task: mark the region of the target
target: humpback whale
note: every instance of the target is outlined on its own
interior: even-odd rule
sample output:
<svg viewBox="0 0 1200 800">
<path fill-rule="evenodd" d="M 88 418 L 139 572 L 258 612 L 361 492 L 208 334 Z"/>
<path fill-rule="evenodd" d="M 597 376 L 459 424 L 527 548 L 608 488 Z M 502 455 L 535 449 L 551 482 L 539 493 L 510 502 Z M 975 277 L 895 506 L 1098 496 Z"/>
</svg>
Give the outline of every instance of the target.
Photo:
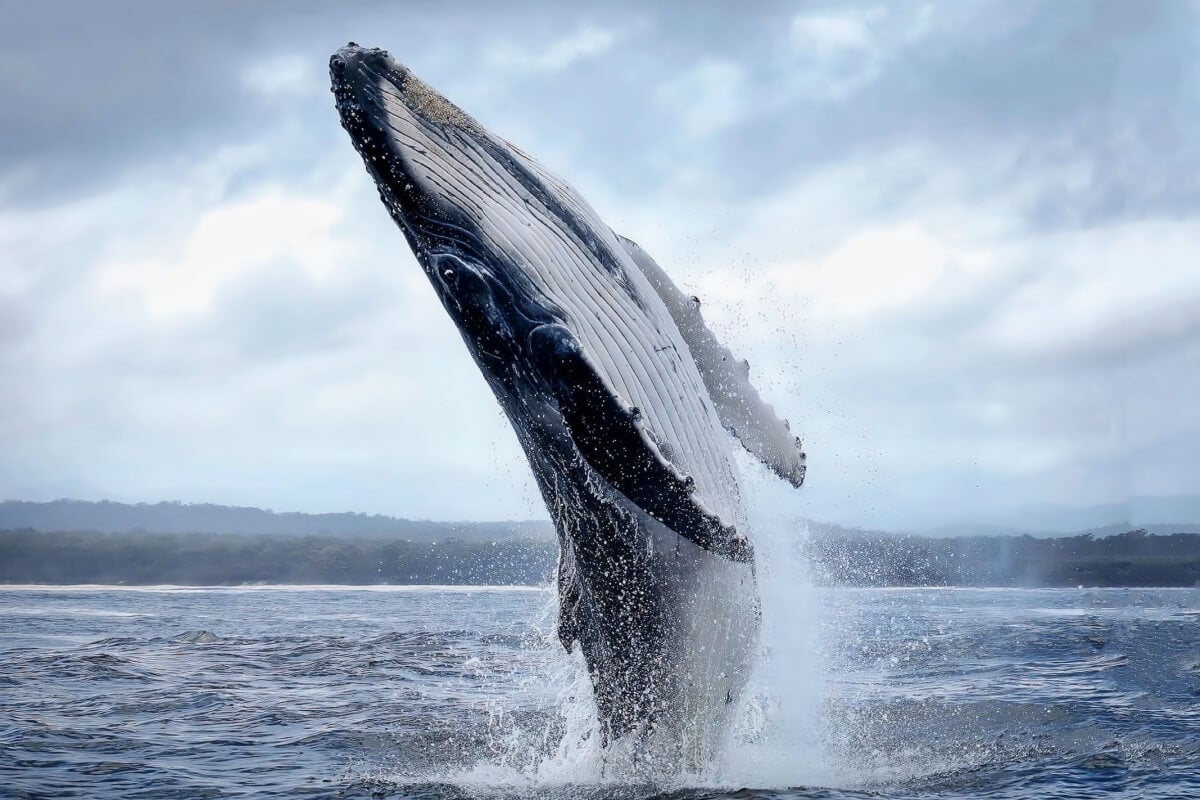
<svg viewBox="0 0 1200 800">
<path fill-rule="evenodd" d="M 331 84 L 341 121 L 377 187 L 380 198 L 406 239 L 516 433 L 553 521 L 560 546 L 558 636 L 566 650 L 580 649 L 589 673 L 603 743 L 631 742 L 641 756 L 695 769 L 710 762 L 753 662 L 759 617 L 753 546 L 747 534 L 731 438 L 797 488 L 805 477 L 805 457 L 800 441 L 749 384 L 747 364 L 735 358 L 707 329 L 698 307 L 636 243 L 613 232 L 577 192 L 516 146 L 494 135 L 385 52 L 351 43 L 330 57 Z"/>
</svg>

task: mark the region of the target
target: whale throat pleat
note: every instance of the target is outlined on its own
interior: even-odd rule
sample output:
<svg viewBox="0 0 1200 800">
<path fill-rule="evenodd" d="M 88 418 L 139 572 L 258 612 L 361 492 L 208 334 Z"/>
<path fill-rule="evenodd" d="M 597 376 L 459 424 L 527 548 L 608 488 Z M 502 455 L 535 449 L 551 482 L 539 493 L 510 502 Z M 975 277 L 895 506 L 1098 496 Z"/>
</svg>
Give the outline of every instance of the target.
<svg viewBox="0 0 1200 800">
<path fill-rule="evenodd" d="M 693 479 L 696 499 L 729 526 L 737 523 L 741 507 L 728 439 L 702 378 L 666 306 L 611 231 L 576 193 L 518 150 L 480 130 L 440 129 L 435 137 L 414 128 L 422 122 L 399 106 L 404 102 L 386 80 L 380 84 L 380 103 L 398 152 L 405 153 L 413 180 L 423 181 L 468 212 L 485 244 L 523 267 L 535 293 L 560 310 L 598 372 L 623 403 L 640 409 L 645 429 L 666 459 L 681 473 Z M 413 151 L 413 141 L 422 141 L 420 152 Z"/>
</svg>

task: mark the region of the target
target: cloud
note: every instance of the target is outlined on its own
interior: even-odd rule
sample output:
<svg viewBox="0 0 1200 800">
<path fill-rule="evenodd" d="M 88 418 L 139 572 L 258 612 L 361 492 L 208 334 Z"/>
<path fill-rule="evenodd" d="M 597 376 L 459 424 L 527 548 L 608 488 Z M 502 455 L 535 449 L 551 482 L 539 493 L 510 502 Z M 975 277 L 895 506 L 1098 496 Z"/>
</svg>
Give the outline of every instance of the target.
<svg viewBox="0 0 1200 800">
<path fill-rule="evenodd" d="M 1196 253 L 1200 252 L 1200 230 L 1191 222 L 1159 221 L 1150 223 L 1130 223 L 1051 236 L 1039 240 L 1037 250 L 1027 257 L 1044 259 L 1055 267 L 1038 272 L 992 317 L 987 334 L 999 350 L 1060 362 L 1065 359 L 1125 358 L 1147 348 L 1154 352 L 1169 341 L 1196 334 L 1200 284 L 1197 280 Z"/>
<path fill-rule="evenodd" d="M 736 63 L 713 61 L 703 63 L 678 75 L 669 82 L 659 87 L 659 96 L 671 107 L 680 130 L 696 138 L 702 138 L 739 120 L 744 114 L 744 106 L 748 93 L 743 72 Z"/>
<path fill-rule="evenodd" d="M 517 73 L 553 73 L 561 71 L 583 60 L 597 57 L 610 50 L 618 39 L 612 30 L 586 25 L 535 50 L 518 47 L 509 42 L 499 43 L 486 51 L 484 58 L 486 65 Z"/>
<path fill-rule="evenodd" d="M 260 187 L 245 194 L 209 200 L 181 187 L 166 205 L 187 208 L 186 223 L 147 238 L 155 258 L 128 260 L 74 250 L 86 267 L 79 282 L 63 287 L 27 287 L 23 306 L 40 292 L 46 304 L 0 353 L 23 380 L 6 397 L 0 432 L 10 447 L 0 469 L 0 487 L 15 496 L 163 497 L 257 504 L 269 501 L 286 508 L 377 508 L 415 516 L 528 517 L 534 515 L 520 454 L 488 391 L 404 244 L 368 189 L 362 198 L 291 193 Z M 476 505 L 442 489 L 449 475 L 470 485 L 500 487 Z M 58 213 L 37 211 L 38 219 L 48 223 L 88 214 L 68 207 Z M 128 204 L 119 191 L 80 205 Z M 124 234 L 149 219 L 127 219 Z M 376 222 L 387 232 L 383 238 L 369 235 Z"/>
<path fill-rule="evenodd" d="M 245 86 L 256 92 L 266 95 L 297 95 L 317 92 L 323 81 L 323 72 L 317 63 L 294 54 L 289 54 L 250 64 L 249 68 L 242 73 L 242 80 Z"/>
<path fill-rule="evenodd" d="M 867 316 L 891 309 L 908 307 L 932 290 L 939 277 L 952 266 L 947 246 L 914 224 L 859 233 L 817 263 L 781 264 L 764 272 L 764 282 L 791 292 L 800 301 L 810 303 L 815 312 L 851 316 Z M 964 253 L 957 261 L 960 266 L 976 260 Z"/>
<path fill-rule="evenodd" d="M 209 311 L 216 293 L 234 278 L 244 279 L 248 272 L 281 261 L 298 268 L 304 276 L 318 281 L 327 278 L 345 256 L 346 244 L 331 241 L 328 234 L 342 213 L 338 207 L 323 199 L 287 197 L 278 191 L 228 204 L 203 214 L 173 259 L 110 263 L 97 268 L 100 290 L 107 293 L 133 292 L 151 317 L 159 320 Z"/>
<path fill-rule="evenodd" d="M 866 49 L 870 44 L 873 37 L 868 29 L 867 20 L 862 16 L 845 13 L 843 14 L 800 14 L 793 18 L 790 28 L 791 38 L 798 48 L 815 50 L 819 54 L 826 57 L 845 51 L 858 51 Z M 877 18 L 880 14 L 880 9 L 871 9 L 866 16 Z"/>
<path fill-rule="evenodd" d="M 1189 455 L 1198 444 L 1200 276 L 1193 267 L 1200 196 L 1200 25 L 1187 4 L 956 3 L 902 9 L 880 4 L 758 4 L 752 13 L 698 3 L 686 17 L 641 4 L 591 10 L 536 5 L 359 3 L 333 12 L 316 3 L 232 4 L 188 10 L 132 2 L 99 8 L 37 4 L 11 8 L 0 44 L 0 369 L 14 378 L 0 403 L 0 496 L 212 500 L 316 511 L 346 509 L 446 518 L 534 516 L 541 504 L 512 433 L 336 123 L 324 76 L 327 54 L 348 39 L 386 46 L 471 113 L 569 179 L 617 230 L 640 241 L 681 284 L 700 295 L 713 328 L 752 364 L 752 376 L 805 437 L 812 462 L 807 490 L 771 500 L 804 515 L 883 527 L 999 517 L 1003 509 L 1033 501 L 1086 504 L 1140 494 L 1199 492 Z"/>
</svg>

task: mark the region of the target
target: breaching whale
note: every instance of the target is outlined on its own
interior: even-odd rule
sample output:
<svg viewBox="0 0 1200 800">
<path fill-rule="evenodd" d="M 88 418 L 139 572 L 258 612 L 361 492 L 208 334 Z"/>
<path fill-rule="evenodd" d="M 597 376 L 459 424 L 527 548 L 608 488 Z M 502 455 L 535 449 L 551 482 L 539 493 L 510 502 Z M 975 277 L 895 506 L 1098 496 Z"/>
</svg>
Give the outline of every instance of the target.
<svg viewBox="0 0 1200 800">
<path fill-rule="evenodd" d="M 801 443 L 748 383 L 748 365 L 734 358 L 705 327 L 696 299 L 684 294 L 637 244 L 614 233 L 573 189 L 515 146 L 488 131 L 383 51 L 351 44 L 330 57 L 332 89 L 341 120 L 389 210 L 505 412 L 526 455 L 559 537 L 559 638 L 568 651 L 578 645 L 587 664 L 604 743 L 633 742 L 636 751 L 693 768 L 709 763 L 749 671 L 756 645 L 759 615 L 753 549 L 745 524 L 730 434 L 782 478 L 799 487 L 806 471 Z"/>
</svg>

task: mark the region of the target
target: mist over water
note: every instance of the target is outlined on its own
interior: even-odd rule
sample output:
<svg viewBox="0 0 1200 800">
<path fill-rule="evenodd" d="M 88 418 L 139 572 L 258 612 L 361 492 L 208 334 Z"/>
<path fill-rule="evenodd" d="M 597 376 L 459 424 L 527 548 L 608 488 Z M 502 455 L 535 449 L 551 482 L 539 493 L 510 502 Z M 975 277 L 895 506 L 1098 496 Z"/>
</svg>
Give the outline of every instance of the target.
<svg viewBox="0 0 1200 800">
<path fill-rule="evenodd" d="M 796 528 L 786 504 L 754 503 L 755 498 L 772 490 L 779 482 L 760 465 L 738 454 L 749 508 L 775 508 L 771 515 L 755 515 L 745 521 L 756 544 L 757 571 L 763 622 L 753 674 L 738 703 L 721 758 L 702 773 L 664 771 L 643 762 L 638 741 L 625 741 L 602 749 L 585 661 L 578 651 L 564 653 L 554 631 L 558 603 L 552 592 L 525 642 L 545 672 L 528 676 L 527 685 L 550 687 L 554 703 L 548 721 L 523 715 L 518 707 L 493 706 L 490 717 L 493 754 L 465 771 L 440 777 L 479 790 L 521 786 L 528 790 L 586 786 L 664 791 L 705 787 L 829 785 L 836 778 L 822 740 L 822 706 L 825 669 L 820 631 L 820 599 L 796 539 L 807 532 Z"/>
<path fill-rule="evenodd" d="M 744 694 L 740 713 L 730 734 L 726 756 L 714 778 L 726 786 L 776 786 L 827 785 L 832 776 L 821 734 L 825 679 L 824 645 L 821 639 L 821 604 L 807 563 L 800 555 L 799 539 L 808 533 L 795 525 L 799 503 L 790 487 L 783 487 L 762 466 L 738 452 L 743 490 L 751 516 L 747 522 L 756 545 L 757 571 L 762 609 L 762 625 L 759 652 L 754 674 Z M 770 494 L 780 495 L 769 502 Z"/>
</svg>

